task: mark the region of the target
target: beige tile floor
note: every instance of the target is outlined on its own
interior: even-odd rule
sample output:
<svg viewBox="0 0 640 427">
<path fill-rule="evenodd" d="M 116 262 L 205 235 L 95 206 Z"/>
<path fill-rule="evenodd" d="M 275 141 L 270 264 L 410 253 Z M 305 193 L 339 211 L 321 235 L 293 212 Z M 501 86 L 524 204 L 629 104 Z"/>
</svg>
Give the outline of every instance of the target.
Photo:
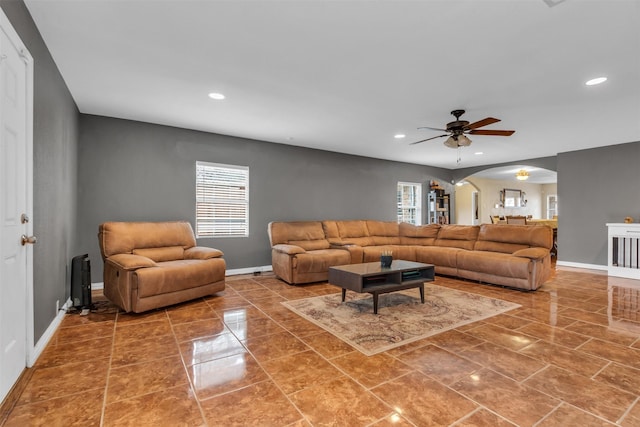
<svg viewBox="0 0 640 427">
<path fill-rule="evenodd" d="M 600 273 L 559 268 L 551 280 L 537 291 L 528 293 L 437 276 L 436 284 L 517 302 L 522 308 L 369 357 L 283 307 L 279 302 L 339 291 L 326 283 L 291 287 L 270 275 L 228 277 L 227 289 L 218 295 L 141 315 L 120 313 L 102 302 L 100 311 L 86 316 L 69 313 L 16 394 L 14 406 L 3 421 L 6 426 L 44 425 L 49 426 L 201 426 L 312 426 L 327 425 L 362 426 L 611 426 L 640 426 L 640 282 L 610 278 Z"/>
</svg>

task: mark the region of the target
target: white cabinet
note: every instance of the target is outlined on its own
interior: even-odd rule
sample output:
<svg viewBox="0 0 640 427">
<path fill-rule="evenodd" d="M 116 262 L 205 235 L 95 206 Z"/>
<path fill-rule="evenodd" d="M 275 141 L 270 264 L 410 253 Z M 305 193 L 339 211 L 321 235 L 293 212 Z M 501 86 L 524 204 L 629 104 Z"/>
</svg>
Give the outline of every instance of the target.
<svg viewBox="0 0 640 427">
<path fill-rule="evenodd" d="M 607 224 L 608 230 L 608 274 L 612 276 L 636 279 L 640 279 L 640 224 L 612 223 Z"/>
</svg>

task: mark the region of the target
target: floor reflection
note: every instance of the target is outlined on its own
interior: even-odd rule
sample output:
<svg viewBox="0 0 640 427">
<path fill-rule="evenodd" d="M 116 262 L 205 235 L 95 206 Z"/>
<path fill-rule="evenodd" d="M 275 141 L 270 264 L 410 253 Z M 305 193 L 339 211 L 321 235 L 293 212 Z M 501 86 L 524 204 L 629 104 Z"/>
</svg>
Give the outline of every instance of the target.
<svg viewBox="0 0 640 427">
<path fill-rule="evenodd" d="M 607 314 L 609 322 L 609 328 L 624 332 L 628 332 L 634 334 L 640 334 L 640 281 L 615 277 L 609 277 L 608 284 L 608 301 Z"/>
</svg>

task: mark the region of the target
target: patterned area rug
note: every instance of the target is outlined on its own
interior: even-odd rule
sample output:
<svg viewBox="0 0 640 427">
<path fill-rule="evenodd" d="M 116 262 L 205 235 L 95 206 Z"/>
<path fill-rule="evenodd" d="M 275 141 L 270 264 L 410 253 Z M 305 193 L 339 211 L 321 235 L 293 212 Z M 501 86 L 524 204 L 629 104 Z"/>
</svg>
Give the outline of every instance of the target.
<svg viewBox="0 0 640 427">
<path fill-rule="evenodd" d="M 467 324 L 491 317 L 521 306 L 518 304 L 425 283 L 425 303 L 421 304 L 418 288 L 414 289 L 379 295 L 378 315 L 373 314 L 373 300 L 370 294 L 363 294 L 347 291 L 346 301 L 342 304 L 340 293 L 297 300 L 282 302 L 286 307 L 338 337 L 366 355 L 372 355 Z"/>
</svg>

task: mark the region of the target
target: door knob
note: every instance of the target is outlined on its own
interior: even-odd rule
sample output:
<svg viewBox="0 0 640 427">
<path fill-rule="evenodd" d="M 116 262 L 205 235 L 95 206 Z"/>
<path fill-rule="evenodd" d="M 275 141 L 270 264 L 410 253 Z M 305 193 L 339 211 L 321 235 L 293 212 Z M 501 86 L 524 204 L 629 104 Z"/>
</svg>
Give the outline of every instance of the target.
<svg viewBox="0 0 640 427">
<path fill-rule="evenodd" d="M 23 234 L 21 237 L 21 243 L 23 246 L 27 244 L 34 244 L 37 242 L 37 238 L 35 236 L 31 236 L 27 237 L 27 236 Z"/>
</svg>

